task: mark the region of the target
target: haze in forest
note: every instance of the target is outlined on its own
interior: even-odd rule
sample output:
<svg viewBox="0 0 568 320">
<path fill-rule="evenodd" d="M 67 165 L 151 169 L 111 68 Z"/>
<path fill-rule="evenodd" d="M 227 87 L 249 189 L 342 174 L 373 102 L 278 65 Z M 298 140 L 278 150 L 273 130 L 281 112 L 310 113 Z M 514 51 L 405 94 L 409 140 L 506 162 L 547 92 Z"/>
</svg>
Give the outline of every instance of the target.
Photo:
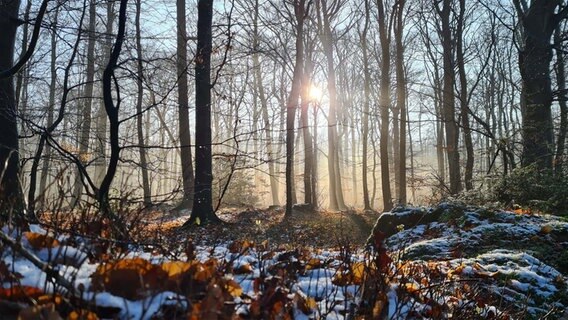
<svg viewBox="0 0 568 320">
<path fill-rule="evenodd" d="M 30 213 L 57 207 L 74 210 L 96 203 L 104 207 L 164 204 L 187 210 L 203 195 L 207 212 L 224 207 L 251 207 L 302 204 L 334 210 L 349 208 L 387 210 L 399 204 L 424 205 L 470 190 L 489 190 L 516 168 L 530 166 L 562 173 L 566 132 L 566 108 L 564 98 L 564 5 L 542 1 L 432 1 L 370 0 L 220 1 L 212 3 L 175 1 L 136 2 L 77 1 L 2 3 L 22 24 L 4 37 L 16 50 L 3 53 L 2 75 L 13 86 L 4 88 L 3 107 L 11 116 L 2 159 L 8 160 L 6 184 L 17 188 Z M 209 14 L 198 19 L 199 6 L 207 6 Z"/>
</svg>

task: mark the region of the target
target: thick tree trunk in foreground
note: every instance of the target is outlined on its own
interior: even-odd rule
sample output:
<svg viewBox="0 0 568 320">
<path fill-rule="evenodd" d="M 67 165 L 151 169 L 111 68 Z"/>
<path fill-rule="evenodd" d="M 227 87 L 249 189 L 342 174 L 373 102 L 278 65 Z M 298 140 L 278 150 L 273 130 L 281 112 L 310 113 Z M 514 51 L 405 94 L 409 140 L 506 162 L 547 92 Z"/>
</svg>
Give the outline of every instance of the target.
<svg viewBox="0 0 568 320">
<path fill-rule="evenodd" d="M 19 150 L 15 95 L 12 75 L 4 78 L 0 78 L 0 221 L 10 219 L 13 213 L 19 218 L 22 213 L 23 205 L 23 200 L 18 177 L 19 169 Z M 15 41 L 16 40 L 17 20 L 20 2 L 19 0 L 0 0 L 0 31 L 0 71 L 6 71 L 13 67 Z"/>
<path fill-rule="evenodd" d="M 523 121 L 522 125 L 523 145 L 522 166 L 536 164 L 538 169 L 552 169 L 553 149 L 553 127 L 551 107 L 553 96 L 551 86 L 550 65 L 553 55 L 550 41 L 553 31 L 567 12 L 563 10 L 560 14 L 554 14 L 560 1 L 537 0 L 531 1 L 530 8 L 525 12 L 518 0 L 514 0 L 523 30 L 522 46 L 519 51 L 519 65 L 523 86 L 522 96 L 521 94 Z"/>
<path fill-rule="evenodd" d="M 211 120 L 211 76 L 212 30 L 213 0 L 199 0 L 198 5 L 197 40 L 197 45 L 195 63 L 195 85 L 196 121 L 195 126 L 196 130 L 195 147 L 195 181 L 194 190 L 193 207 L 190 219 L 186 224 L 194 222 L 198 223 L 213 222 L 220 221 L 213 211 L 212 202 L 212 150 L 211 145 L 212 141 Z"/>
</svg>

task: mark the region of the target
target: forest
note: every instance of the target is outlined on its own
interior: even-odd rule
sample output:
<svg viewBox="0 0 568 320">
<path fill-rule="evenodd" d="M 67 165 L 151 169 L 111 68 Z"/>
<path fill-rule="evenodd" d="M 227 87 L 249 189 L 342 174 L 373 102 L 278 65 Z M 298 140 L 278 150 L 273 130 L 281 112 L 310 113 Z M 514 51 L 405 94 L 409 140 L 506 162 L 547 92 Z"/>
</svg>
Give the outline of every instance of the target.
<svg viewBox="0 0 568 320">
<path fill-rule="evenodd" d="M 36 320 L 81 319 L 228 319 L 568 319 L 568 176 L 566 142 L 568 123 L 566 56 L 568 52 L 568 0 L 0 0 L 0 157 L 0 319 Z"/>
</svg>

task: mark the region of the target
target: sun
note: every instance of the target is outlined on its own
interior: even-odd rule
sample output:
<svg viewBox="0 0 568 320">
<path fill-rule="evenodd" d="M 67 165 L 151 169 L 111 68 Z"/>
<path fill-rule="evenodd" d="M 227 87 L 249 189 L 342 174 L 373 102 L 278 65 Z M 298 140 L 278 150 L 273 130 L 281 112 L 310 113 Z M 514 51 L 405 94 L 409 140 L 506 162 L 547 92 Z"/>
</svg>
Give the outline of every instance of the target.
<svg viewBox="0 0 568 320">
<path fill-rule="evenodd" d="M 320 88 L 314 84 L 311 84 L 309 88 L 309 98 L 312 100 L 321 100 L 323 96 L 323 92 L 321 88 Z"/>
</svg>

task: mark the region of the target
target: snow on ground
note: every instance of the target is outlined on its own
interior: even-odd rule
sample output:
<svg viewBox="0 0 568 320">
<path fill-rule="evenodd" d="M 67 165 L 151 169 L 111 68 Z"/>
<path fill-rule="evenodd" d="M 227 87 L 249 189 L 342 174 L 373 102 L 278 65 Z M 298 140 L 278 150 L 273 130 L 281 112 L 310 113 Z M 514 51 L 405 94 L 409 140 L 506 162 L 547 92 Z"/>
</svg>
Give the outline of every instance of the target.
<svg viewBox="0 0 568 320">
<path fill-rule="evenodd" d="M 493 301 L 477 305 L 479 315 L 498 315 L 502 312 L 501 307 L 511 309 L 527 309 L 517 311 L 525 317 L 538 317 L 553 309 L 561 311 L 567 309 L 567 277 L 551 266 L 533 256 L 543 254 L 544 248 L 552 250 L 551 255 L 566 255 L 568 251 L 568 223 L 558 217 L 546 215 L 530 215 L 504 211 L 493 211 L 471 208 L 457 215 L 449 214 L 440 218 L 446 222 L 434 222 L 401 231 L 386 240 L 387 245 L 394 253 L 412 261 L 414 270 L 420 265 L 428 264 L 429 276 L 427 271 L 423 275 L 429 279 L 421 283 L 419 279 L 414 279 L 413 290 L 420 292 L 438 285 L 447 305 L 453 303 L 457 306 L 471 303 L 464 298 L 463 290 L 455 283 L 476 280 L 475 289 L 480 295 L 493 296 Z M 410 299 L 394 302 L 395 296 L 392 292 L 388 294 L 391 299 L 389 315 L 394 318 L 404 318 L 410 315 L 432 313 L 423 296 L 419 299 Z M 564 259 L 556 263 L 566 268 Z M 431 273 L 433 269 L 437 271 L 433 277 Z M 390 288 L 394 292 L 399 288 Z M 443 313 L 449 317 L 452 313 Z"/>
<path fill-rule="evenodd" d="M 473 312 L 480 317 L 498 316 L 506 312 L 515 314 L 520 318 L 538 317 L 552 309 L 562 310 L 567 308 L 567 277 L 543 260 L 536 258 L 537 252 L 527 245 L 530 241 L 558 246 L 559 255 L 568 248 L 568 223 L 552 216 L 525 215 L 511 212 L 470 209 L 459 215 L 444 216 L 438 221 L 404 230 L 385 240 L 394 260 L 390 270 L 384 302 L 376 311 L 392 319 L 458 317 L 466 311 Z M 272 249 L 262 245 L 242 244 L 236 251 L 232 242 L 214 245 L 195 245 L 195 259 L 203 263 L 213 258 L 231 272 L 224 277 L 234 280 L 242 290 L 242 294 L 234 299 L 236 314 L 246 315 L 250 312 L 251 302 L 259 298 L 257 279 L 281 281 L 289 300 L 296 304 L 293 313 L 295 319 L 345 319 L 361 301 L 361 280 L 341 284 L 339 273 L 350 269 L 345 265 L 364 264 L 369 261 L 362 251 L 347 254 L 332 250 L 278 248 Z M 83 294 L 83 298 L 101 306 L 120 309 L 120 319 L 149 319 L 166 305 L 175 305 L 178 309 L 191 310 L 186 298 L 175 292 L 165 291 L 135 300 L 121 297 L 110 293 L 93 291 L 92 276 L 100 265 L 88 259 L 84 243 L 76 248 L 65 243 L 66 237 L 58 237 L 60 244 L 45 248 L 35 248 L 26 237 L 21 237 L 22 245 L 44 261 L 49 262 Z M 21 277 L 18 284 L 38 288 L 51 293 L 56 289 L 44 272 L 22 257 L 15 256 L 11 250 L 4 250 L 0 257 L 10 270 Z M 164 256 L 142 251 L 131 251 L 124 258 L 142 258 L 156 265 L 168 261 Z M 35 225 L 30 228 L 34 233 L 46 235 L 46 231 Z M 16 237 L 14 232 L 3 230 L 7 234 Z M 4 282 L 2 286 L 7 289 L 11 284 Z M 308 306 L 301 309 L 298 301 Z"/>
</svg>

